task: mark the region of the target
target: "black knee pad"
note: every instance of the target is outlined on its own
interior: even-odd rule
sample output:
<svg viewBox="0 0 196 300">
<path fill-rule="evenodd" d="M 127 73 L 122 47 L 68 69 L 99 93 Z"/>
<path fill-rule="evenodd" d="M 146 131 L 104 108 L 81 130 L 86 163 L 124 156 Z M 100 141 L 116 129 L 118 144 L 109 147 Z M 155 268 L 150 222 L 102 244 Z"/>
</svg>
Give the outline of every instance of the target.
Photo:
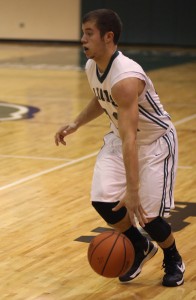
<svg viewBox="0 0 196 300">
<path fill-rule="evenodd" d="M 93 200 L 92 205 L 100 215 L 107 223 L 112 224 L 118 223 L 120 221 L 125 217 L 127 211 L 125 207 L 120 208 L 118 211 L 114 212 L 112 210 L 119 202 L 110 203 L 104 202 L 94 202 Z"/>
<path fill-rule="evenodd" d="M 152 222 L 147 223 L 143 229 L 149 234 L 151 238 L 157 242 L 162 242 L 166 240 L 169 236 L 171 233 L 171 227 L 164 219 L 159 216 L 158 217 L 151 221 Z"/>
</svg>

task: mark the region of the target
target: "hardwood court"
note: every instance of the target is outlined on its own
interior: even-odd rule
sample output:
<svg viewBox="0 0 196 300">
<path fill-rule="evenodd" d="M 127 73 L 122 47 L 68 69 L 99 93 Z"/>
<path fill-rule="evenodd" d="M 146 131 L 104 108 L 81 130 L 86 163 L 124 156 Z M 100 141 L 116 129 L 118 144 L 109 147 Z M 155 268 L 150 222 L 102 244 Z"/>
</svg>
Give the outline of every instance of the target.
<svg viewBox="0 0 196 300">
<path fill-rule="evenodd" d="M 195 167 L 196 63 L 192 61 L 152 70 L 147 73 L 152 79 L 166 109 L 170 113 L 178 131 L 179 141 L 179 167 L 175 193 L 176 207 L 172 217 L 177 243 L 186 264 L 185 284 L 177 288 L 165 288 L 160 284 L 163 275 L 161 250 L 144 268 L 141 275 L 128 285 L 119 284 L 118 279 L 108 279 L 99 276 L 92 271 L 88 264 L 86 254 L 90 238 L 107 227 L 90 205 L 90 190 L 92 173 L 97 151 L 102 145 L 102 136 L 110 130 L 107 118 L 103 116 L 82 128 L 75 134 L 67 138 L 67 147 L 55 147 L 53 139 L 55 132 L 64 121 L 70 121 L 88 101 L 91 95 L 84 72 L 78 68 L 80 59 L 78 47 L 44 47 L 13 45 L 0 45 L 0 103 L 1 119 L 0 160 L 1 164 L 0 183 L 0 238 L 1 242 L 0 253 L 0 300 L 34 300 L 38 299 L 63 300 L 111 300 L 180 299 L 185 300 L 196 299 L 195 234 L 196 226 L 194 222 L 195 202 Z M 4 119 L 7 111 L 4 103 L 30 107 L 35 117 L 16 120 Z M 184 51 L 176 49 L 176 53 L 179 55 Z M 17 119 L 18 113 L 10 116 Z M 190 52 L 195 56 L 193 48 Z"/>
</svg>

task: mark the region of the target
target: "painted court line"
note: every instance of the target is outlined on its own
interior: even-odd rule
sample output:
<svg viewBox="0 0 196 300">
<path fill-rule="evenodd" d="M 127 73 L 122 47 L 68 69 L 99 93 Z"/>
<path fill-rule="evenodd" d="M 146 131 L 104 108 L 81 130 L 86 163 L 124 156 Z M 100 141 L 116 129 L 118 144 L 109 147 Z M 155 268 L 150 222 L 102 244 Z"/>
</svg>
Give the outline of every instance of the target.
<svg viewBox="0 0 196 300">
<path fill-rule="evenodd" d="M 38 177 L 49 173 L 63 168 L 80 162 L 88 159 L 97 155 L 98 151 L 95 152 L 90 154 L 79 158 L 52 168 L 48 169 L 44 171 L 39 172 L 26 177 L 11 183 L 0 187 L 0 191 L 15 186 L 33 179 Z M 195 114 L 188 117 L 182 119 L 174 123 L 175 126 L 185 123 L 195 118 L 196 118 L 196 114 Z M 185 166 L 183 167 L 182 165 L 182 168 L 190 168 Z"/>
<path fill-rule="evenodd" d="M 97 156 L 98 151 L 93 153 L 92 153 L 88 155 L 84 156 L 61 165 L 48 169 L 44 171 L 39 172 L 21 179 L 14 182 L 1 187 L 0 186 L 0 191 L 17 185 L 28 181 L 43 175 L 63 168 L 77 163 L 85 160 L 95 156 L 96 154 Z"/>
<path fill-rule="evenodd" d="M 1 155 L 0 153 L 0 158 L 13 158 L 26 159 L 39 160 L 43 160 L 58 161 L 73 161 L 74 159 L 59 158 L 49 157 L 42 157 L 32 156 L 28 156 L 12 155 Z"/>
<path fill-rule="evenodd" d="M 192 115 L 188 117 L 187 117 L 175 122 L 174 123 L 175 126 L 180 125 L 191 120 L 195 119 L 196 118 L 196 114 Z"/>
<path fill-rule="evenodd" d="M 178 169 L 192 169 L 194 167 L 190 166 L 178 166 Z"/>
</svg>

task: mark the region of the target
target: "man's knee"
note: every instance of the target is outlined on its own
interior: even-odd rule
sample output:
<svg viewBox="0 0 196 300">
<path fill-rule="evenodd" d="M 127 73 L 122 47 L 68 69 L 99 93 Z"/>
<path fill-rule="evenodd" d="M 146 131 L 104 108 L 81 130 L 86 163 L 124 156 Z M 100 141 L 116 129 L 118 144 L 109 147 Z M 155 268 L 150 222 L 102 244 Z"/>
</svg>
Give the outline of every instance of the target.
<svg viewBox="0 0 196 300">
<path fill-rule="evenodd" d="M 130 228 L 132 224 L 131 224 L 128 213 L 127 214 L 127 209 L 124 207 L 115 212 L 112 211 L 112 210 L 119 202 L 112 203 L 100 202 L 92 202 L 92 204 L 93 206 L 103 219 L 106 221 L 108 225 L 116 230 L 121 231 L 119 232 L 124 232 Z"/>
<path fill-rule="evenodd" d="M 143 229 L 150 235 L 152 239 L 159 243 L 162 242 L 163 242 L 170 236 L 171 232 L 171 227 L 164 219 L 159 216 L 158 216 L 150 222 L 146 224 L 144 228 Z"/>
</svg>

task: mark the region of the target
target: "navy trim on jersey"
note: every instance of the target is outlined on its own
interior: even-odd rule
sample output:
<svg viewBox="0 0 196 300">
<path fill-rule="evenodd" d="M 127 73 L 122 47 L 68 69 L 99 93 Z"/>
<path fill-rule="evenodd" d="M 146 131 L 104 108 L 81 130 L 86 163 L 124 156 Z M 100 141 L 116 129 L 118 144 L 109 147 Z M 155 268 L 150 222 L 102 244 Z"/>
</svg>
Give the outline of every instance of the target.
<svg viewBox="0 0 196 300">
<path fill-rule="evenodd" d="M 174 134 L 173 130 L 171 130 L 172 136 L 173 134 L 174 146 L 173 153 L 172 150 L 172 145 L 169 137 L 167 134 L 163 136 L 168 146 L 169 152 L 168 156 L 165 158 L 164 163 L 164 180 L 162 197 L 160 210 L 159 213 L 160 216 L 164 216 L 164 213 L 168 213 L 170 210 L 173 194 L 174 176 L 175 155 L 175 141 Z M 170 206 L 170 207 L 165 207 L 165 203 L 167 191 L 168 170 L 168 165 L 170 159 L 172 161 L 171 172 L 170 184 L 168 194 L 169 192 Z"/>
<path fill-rule="evenodd" d="M 165 203 L 166 197 L 167 186 L 168 176 L 168 162 L 171 155 L 171 150 L 169 147 L 169 153 L 167 157 L 165 158 L 164 163 L 164 177 L 163 190 L 162 194 L 161 205 L 159 213 L 160 216 L 163 216 L 166 211 Z"/>
<path fill-rule="evenodd" d="M 104 83 L 103 82 L 107 76 L 110 70 L 112 64 L 114 60 L 119 54 L 118 50 L 117 52 L 116 50 L 115 52 L 111 57 L 109 62 L 104 73 L 101 75 L 99 73 L 97 65 L 96 66 L 96 71 L 97 77 L 100 82 L 100 83 Z"/>
<path fill-rule="evenodd" d="M 157 114 L 161 116 L 162 114 L 163 116 L 163 113 L 154 100 L 148 91 L 147 90 L 146 96 L 147 100 Z"/>
<path fill-rule="evenodd" d="M 139 104 L 138 107 L 139 105 L 139 112 L 147 118 L 149 119 L 163 128 L 168 129 L 169 126 L 170 125 L 162 121 L 158 118 L 150 113 Z"/>
<path fill-rule="evenodd" d="M 173 153 L 172 150 L 171 149 L 172 154 L 171 152 L 172 156 L 172 160 L 171 175 L 170 181 L 171 183 L 169 192 L 170 198 L 170 206 L 172 202 L 173 192 L 174 178 L 174 174 L 175 158 L 175 150 L 176 146 L 175 141 L 173 129 L 171 129 L 172 137 L 173 135 L 174 146 Z M 165 139 L 167 139 L 170 146 L 170 148 L 172 149 L 171 141 L 170 140 L 168 135 L 165 135 Z"/>
</svg>

